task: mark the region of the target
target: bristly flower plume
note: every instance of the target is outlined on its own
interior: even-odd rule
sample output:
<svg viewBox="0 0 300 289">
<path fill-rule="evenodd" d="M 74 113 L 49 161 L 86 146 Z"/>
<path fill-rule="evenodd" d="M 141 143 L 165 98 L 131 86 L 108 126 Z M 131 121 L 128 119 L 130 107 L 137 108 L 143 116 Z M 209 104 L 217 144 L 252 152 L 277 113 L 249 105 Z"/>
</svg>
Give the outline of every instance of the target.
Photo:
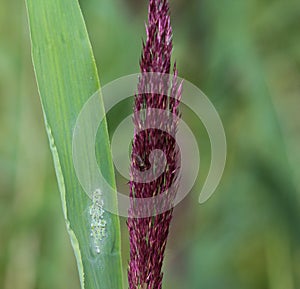
<svg viewBox="0 0 300 289">
<path fill-rule="evenodd" d="M 178 175 L 180 163 L 180 154 L 174 137 L 178 126 L 181 85 L 177 83 L 177 70 L 175 64 L 173 70 L 173 77 L 167 80 L 156 76 L 141 76 L 135 98 L 133 123 L 134 121 L 135 132 L 132 146 L 130 191 L 131 205 L 128 216 L 134 216 L 133 212 L 140 209 L 136 207 L 135 200 L 139 198 L 148 198 L 164 194 L 168 203 L 173 203 L 178 185 Z M 168 206 L 168 210 L 158 214 L 153 213 L 152 216 L 143 218 L 129 217 L 127 222 L 130 238 L 130 259 L 128 273 L 129 289 L 161 289 L 163 276 L 162 269 L 163 260 L 172 214 L 172 206 Z M 171 70 L 172 32 L 170 21 L 168 0 L 149 0 L 148 22 L 146 26 L 147 38 L 143 46 L 140 68 L 142 73 L 169 74 Z M 151 153 L 155 150 L 162 151 L 166 161 L 162 172 L 154 178 L 153 177 L 159 170 L 159 163 L 154 166 L 151 160 Z M 164 117 L 159 117 L 161 110 L 177 117 L 165 121 Z M 145 181 L 137 180 L 137 172 L 142 172 Z M 155 89 L 155 92 L 147 92 L 147 88 Z M 152 114 L 152 109 L 159 113 Z M 141 127 L 147 127 L 141 131 Z"/>
</svg>

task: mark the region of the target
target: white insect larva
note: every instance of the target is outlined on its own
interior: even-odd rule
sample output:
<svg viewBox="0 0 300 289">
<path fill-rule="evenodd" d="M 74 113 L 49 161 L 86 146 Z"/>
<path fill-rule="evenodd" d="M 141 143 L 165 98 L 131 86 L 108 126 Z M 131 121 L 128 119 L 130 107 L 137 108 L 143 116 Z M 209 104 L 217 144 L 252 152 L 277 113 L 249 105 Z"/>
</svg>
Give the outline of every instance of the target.
<svg viewBox="0 0 300 289">
<path fill-rule="evenodd" d="M 104 212 L 103 205 L 104 207 L 104 202 L 102 198 L 102 194 L 101 190 L 98 189 L 93 193 L 92 198 L 92 204 L 89 209 L 90 219 L 91 220 L 90 225 L 91 231 L 90 236 L 92 240 L 93 248 L 98 255 L 101 251 L 101 242 L 106 235 L 106 221 L 102 218 L 104 218 Z"/>
</svg>

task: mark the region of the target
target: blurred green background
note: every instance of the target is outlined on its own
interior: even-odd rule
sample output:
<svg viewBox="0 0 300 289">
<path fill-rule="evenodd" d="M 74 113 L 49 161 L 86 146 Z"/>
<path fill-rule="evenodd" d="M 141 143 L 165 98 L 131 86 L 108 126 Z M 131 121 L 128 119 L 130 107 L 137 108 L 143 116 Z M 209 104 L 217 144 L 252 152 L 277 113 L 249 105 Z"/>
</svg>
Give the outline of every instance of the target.
<svg viewBox="0 0 300 289">
<path fill-rule="evenodd" d="M 300 288 L 300 152 L 300 5 L 299 0 L 188 0 L 171 0 L 171 5 L 174 40 L 174 58 L 177 62 L 180 75 L 200 87 L 215 105 L 224 123 L 228 144 L 228 161 L 222 181 L 213 197 L 203 205 L 198 205 L 198 195 L 208 170 L 210 153 L 208 140 L 200 121 L 183 108 L 183 118 L 191 127 L 199 140 L 203 164 L 199 178 L 191 194 L 176 208 L 166 254 L 164 288 L 169 289 L 296 289 Z M 0 232 L 0 289 L 25 289 L 80 288 L 75 261 L 63 219 L 61 205 L 31 62 L 28 27 L 24 1 L 12 0 L 1 0 L 0 7 Z M 137 72 L 147 10 L 147 0 L 80 0 L 96 58 L 102 85 L 123 75 Z M 124 277 L 125 283 L 128 257 L 128 236 L 125 219 L 121 219 Z M 113 111 L 109 118 L 110 133 L 120 120 L 117 116 L 130 111 L 130 104 Z M 126 180 L 118 177 L 118 185 L 126 187 Z"/>
</svg>

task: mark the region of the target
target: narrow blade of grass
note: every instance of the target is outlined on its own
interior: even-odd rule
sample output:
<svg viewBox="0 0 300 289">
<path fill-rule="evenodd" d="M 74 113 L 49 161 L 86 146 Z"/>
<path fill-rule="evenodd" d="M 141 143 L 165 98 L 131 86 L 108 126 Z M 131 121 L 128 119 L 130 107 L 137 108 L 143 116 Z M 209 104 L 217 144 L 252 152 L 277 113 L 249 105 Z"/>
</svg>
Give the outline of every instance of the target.
<svg viewBox="0 0 300 289">
<path fill-rule="evenodd" d="M 83 105 L 92 94 L 99 89 L 99 83 L 95 63 L 85 25 L 77 0 L 53 0 L 49 1 L 31 0 L 26 0 L 31 34 L 33 60 L 47 131 L 54 160 L 56 173 L 59 185 L 67 228 L 70 236 L 76 257 L 82 289 L 122 289 L 119 218 L 106 212 L 105 216 L 108 227 L 107 240 L 108 246 L 105 246 L 105 251 L 97 255 L 91 248 L 89 209 L 91 201 L 80 185 L 76 176 L 72 160 L 72 134 L 76 119 Z M 100 160 L 99 167 L 111 185 L 115 185 L 107 128 L 106 123 L 100 126 L 95 151 Z"/>
</svg>

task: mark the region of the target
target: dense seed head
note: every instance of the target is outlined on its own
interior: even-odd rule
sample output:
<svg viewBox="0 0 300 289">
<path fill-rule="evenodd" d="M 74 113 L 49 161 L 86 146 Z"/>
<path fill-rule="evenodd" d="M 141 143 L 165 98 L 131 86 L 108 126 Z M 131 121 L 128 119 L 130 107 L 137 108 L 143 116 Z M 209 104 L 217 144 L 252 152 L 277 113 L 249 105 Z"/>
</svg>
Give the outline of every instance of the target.
<svg viewBox="0 0 300 289">
<path fill-rule="evenodd" d="M 140 209 L 135 206 L 134 198 L 145 198 L 165 194 L 167 202 L 172 203 L 175 196 L 178 184 L 178 176 L 180 157 L 179 150 L 176 144 L 175 137 L 178 123 L 179 113 L 178 109 L 181 93 L 181 87 L 176 80 L 177 74 L 176 64 L 174 65 L 173 78 L 166 81 L 165 77 L 149 76 L 141 76 L 138 87 L 138 92 L 135 98 L 133 123 L 135 127 L 135 133 L 132 146 L 130 192 L 132 199 L 129 215 Z M 162 265 L 172 213 L 172 208 L 163 213 L 157 215 L 153 211 L 153 217 L 139 218 L 129 217 L 127 222 L 130 238 L 130 259 L 128 273 L 129 289 L 160 289 L 162 285 Z M 146 26 L 147 38 L 143 46 L 142 56 L 140 62 L 140 68 L 142 73 L 152 72 L 169 74 L 171 69 L 172 33 L 170 22 L 169 5 L 167 0 L 149 0 L 148 22 Z M 152 180 L 159 168 L 151 166 L 151 153 L 155 150 L 160 150 L 165 154 L 166 164 L 161 174 Z M 144 172 L 144 181 L 137 181 L 136 172 Z M 167 121 L 160 111 L 165 111 L 176 117 L 170 117 Z M 146 87 L 155 89 L 155 93 L 144 93 Z M 151 113 L 155 109 L 157 113 Z M 145 127 L 149 129 L 140 130 Z"/>
</svg>

